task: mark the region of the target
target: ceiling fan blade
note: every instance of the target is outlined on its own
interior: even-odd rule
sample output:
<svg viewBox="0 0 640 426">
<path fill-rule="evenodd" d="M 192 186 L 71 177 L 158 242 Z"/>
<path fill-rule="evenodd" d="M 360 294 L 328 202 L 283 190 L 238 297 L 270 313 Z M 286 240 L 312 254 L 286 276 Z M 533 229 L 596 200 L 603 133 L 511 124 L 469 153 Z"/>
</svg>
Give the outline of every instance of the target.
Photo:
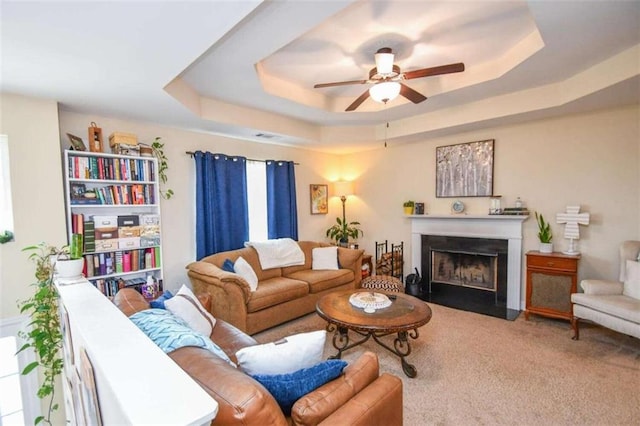
<svg viewBox="0 0 640 426">
<path fill-rule="evenodd" d="M 367 90 L 362 94 L 350 105 L 344 110 L 346 111 L 353 111 L 359 106 L 368 98 L 369 98 L 369 90 Z"/>
<path fill-rule="evenodd" d="M 404 84 L 400 83 L 401 88 L 400 90 L 400 94 L 412 102 L 416 104 L 422 102 L 428 98 L 413 89 L 409 87 Z"/>
<path fill-rule="evenodd" d="M 329 87 L 340 86 L 356 84 L 365 84 L 369 82 L 369 80 L 355 80 L 353 81 L 348 81 L 338 82 L 326 83 L 316 84 L 315 83 L 314 88 L 320 88 Z"/>
<path fill-rule="evenodd" d="M 463 63 L 456 63 L 452 64 L 434 67 L 405 72 L 403 77 L 406 79 L 410 79 L 426 77 L 452 73 L 462 72 L 466 69 Z"/>
</svg>

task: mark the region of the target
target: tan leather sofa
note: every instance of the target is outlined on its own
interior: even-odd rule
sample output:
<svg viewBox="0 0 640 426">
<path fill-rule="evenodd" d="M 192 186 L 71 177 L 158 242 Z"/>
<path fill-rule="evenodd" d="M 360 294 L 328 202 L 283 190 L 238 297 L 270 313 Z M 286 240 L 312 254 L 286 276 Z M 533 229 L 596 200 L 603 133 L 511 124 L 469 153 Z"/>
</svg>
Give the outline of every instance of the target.
<svg viewBox="0 0 640 426">
<path fill-rule="evenodd" d="M 222 319 L 250 335 L 314 311 L 317 300 L 326 294 L 333 291 L 359 288 L 362 279 L 361 270 L 363 250 L 350 249 L 338 247 L 339 270 L 312 270 L 312 249 L 316 247 L 326 247 L 330 244 L 308 241 L 297 242 L 305 255 L 305 265 L 262 270 L 256 250 L 252 247 L 218 253 L 187 265 L 188 275 L 195 293 L 208 293 L 211 297 L 212 303 L 211 312 L 214 317 Z M 241 256 L 250 264 L 258 278 L 258 286 L 256 291 L 252 292 L 247 282 L 236 274 L 222 270 L 222 265 L 227 258 L 234 262 Z"/>
<path fill-rule="evenodd" d="M 373 352 L 366 352 L 345 368 L 342 375 L 302 397 L 294 405 L 290 417 L 285 417 L 275 400 L 265 388 L 251 377 L 205 349 L 194 347 L 183 347 L 167 354 L 219 404 L 218 414 L 211 425 L 276 426 L 299 425 L 336 425 L 389 426 L 402 425 L 403 415 L 402 381 L 397 377 L 386 373 L 379 375 L 378 357 Z M 253 338 L 218 318 L 210 338 L 236 363 L 235 353 L 241 348 L 257 344 Z M 148 302 L 133 289 L 122 289 L 115 295 L 114 303 L 128 316 L 150 307 Z M 198 293 L 198 297 L 206 308 L 210 304 L 210 296 Z"/>
</svg>

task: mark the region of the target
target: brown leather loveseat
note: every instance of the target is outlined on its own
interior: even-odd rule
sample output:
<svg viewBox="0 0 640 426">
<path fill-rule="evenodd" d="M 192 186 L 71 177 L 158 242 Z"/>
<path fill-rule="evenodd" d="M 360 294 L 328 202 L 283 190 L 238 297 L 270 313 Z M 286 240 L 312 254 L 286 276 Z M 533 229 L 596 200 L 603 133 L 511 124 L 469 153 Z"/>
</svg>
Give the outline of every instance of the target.
<svg viewBox="0 0 640 426">
<path fill-rule="evenodd" d="M 359 288 L 362 277 L 361 270 L 363 250 L 338 247 L 338 259 L 340 270 L 312 270 L 312 249 L 318 247 L 331 247 L 327 243 L 302 241 L 297 242 L 306 257 L 304 265 L 279 268 L 262 269 L 257 251 L 252 247 L 217 253 L 186 265 L 194 292 L 211 294 L 212 303 L 211 314 L 216 318 L 220 318 L 251 335 L 314 311 L 317 302 L 323 295 L 335 291 Z M 257 275 L 258 285 L 257 290 L 252 292 L 248 283 L 237 274 L 224 271 L 222 267 L 226 259 L 235 262 L 241 256 L 246 260 Z"/>
<path fill-rule="evenodd" d="M 389 426 L 402 425 L 403 418 L 402 397 L 402 382 L 398 377 L 385 373 L 380 376 L 377 356 L 371 352 L 366 352 L 344 369 L 342 375 L 302 397 L 294 404 L 290 418 L 286 417 L 270 393 L 259 383 L 239 369 L 234 368 L 224 360 L 205 349 L 194 347 L 183 347 L 167 354 L 220 404 L 213 425 L 242 425 L 247 426 L 282 425 L 346 425 Z M 235 353 L 241 348 L 258 344 L 254 339 L 221 319 L 217 319 L 210 338 L 237 364 Z M 115 296 L 114 303 L 128 316 L 150 307 L 149 303 L 133 289 L 122 289 Z M 198 297 L 205 307 L 210 304 L 210 297 L 199 293 Z"/>
</svg>

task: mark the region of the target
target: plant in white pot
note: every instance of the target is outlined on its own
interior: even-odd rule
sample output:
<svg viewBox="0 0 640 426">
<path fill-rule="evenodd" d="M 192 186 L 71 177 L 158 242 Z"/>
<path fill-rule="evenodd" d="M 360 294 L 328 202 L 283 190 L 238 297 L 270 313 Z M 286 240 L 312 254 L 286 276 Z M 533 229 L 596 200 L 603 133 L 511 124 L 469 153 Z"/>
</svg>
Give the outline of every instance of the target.
<svg viewBox="0 0 640 426">
<path fill-rule="evenodd" d="M 549 224 L 544 218 L 542 214 L 535 212 L 535 216 L 537 221 L 538 227 L 538 236 L 540 244 L 539 249 L 540 253 L 552 253 L 553 249 L 552 238 L 553 238 L 551 229 Z"/>
<path fill-rule="evenodd" d="M 61 249 L 53 251 L 50 256 L 50 260 L 55 272 L 55 276 L 59 278 L 78 278 L 81 276 L 84 265 L 84 259 L 82 255 L 83 242 L 83 238 L 82 234 L 72 234 L 71 243 L 69 246 L 63 246 Z"/>
</svg>

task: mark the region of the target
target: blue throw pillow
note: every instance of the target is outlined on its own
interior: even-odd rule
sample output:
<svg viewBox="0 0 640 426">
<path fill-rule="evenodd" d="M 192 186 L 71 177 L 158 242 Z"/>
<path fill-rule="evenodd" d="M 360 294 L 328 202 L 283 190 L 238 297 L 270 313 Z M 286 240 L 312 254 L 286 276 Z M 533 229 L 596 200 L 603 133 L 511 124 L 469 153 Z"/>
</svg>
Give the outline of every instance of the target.
<svg viewBox="0 0 640 426">
<path fill-rule="evenodd" d="M 226 259 L 223 264 L 222 267 L 223 270 L 231 273 L 235 273 L 234 264 L 230 259 Z"/>
<path fill-rule="evenodd" d="M 343 369 L 347 366 L 347 362 L 340 360 L 328 360 L 311 367 L 299 370 L 288 374 L 266 375 L 258 374 L 251 376 L 262 384 L 272 395 L 280 406 L 285 415 L 290 415 L 293 404 L 303 396 L 340 375 Z"/>
<path fill-rule="evenodd" d="M 151 308 L 162 309 L 166 309 L 164 302 L 169 299 L 173 297 L 173 295 L 170 291 L 166 290 L 163 294 L 154 300 L 150 302 L 150 306 Z"/>
</svg>

